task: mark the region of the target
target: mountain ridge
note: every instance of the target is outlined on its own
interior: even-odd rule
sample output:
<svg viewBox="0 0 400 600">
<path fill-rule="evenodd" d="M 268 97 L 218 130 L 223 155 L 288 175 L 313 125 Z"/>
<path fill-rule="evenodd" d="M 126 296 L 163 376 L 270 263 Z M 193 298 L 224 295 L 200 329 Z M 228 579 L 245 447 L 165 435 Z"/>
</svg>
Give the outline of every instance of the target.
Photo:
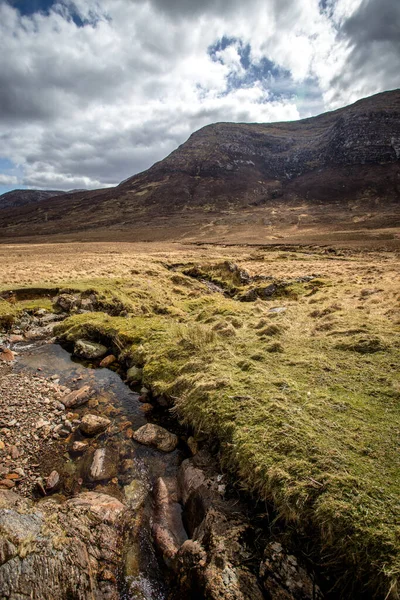
<svg viewBox="0 0 400 600">
<path fill-rule="evenodd" d="M 186 142 L 147 170 L 126 179 L 114 188 L 69 194 L 19 209 L 2 211 L 3 223 L 0 233 L 2 237 L 26 235 L 29 223 L 30 234 L 48 234 L 107 229 L 138 230 L 169 229 L 172 237 L 182 235 L 182 230 L 210 233 L 213 221 L 220 219 L 222 227 L 253 226 L 256 220 L 271 235 L 279 231 L 279 224 L 292 228 L 327 226 L 346 229 L 350 224 L 357 229 L 399 226 L 398 206 L 400 195 L 400 90 L 393 90 L 363 99 L 347 107 L 298 121 L 271 123 L 220 123 L 208 125 L 193 133 Z"/>
</svg>

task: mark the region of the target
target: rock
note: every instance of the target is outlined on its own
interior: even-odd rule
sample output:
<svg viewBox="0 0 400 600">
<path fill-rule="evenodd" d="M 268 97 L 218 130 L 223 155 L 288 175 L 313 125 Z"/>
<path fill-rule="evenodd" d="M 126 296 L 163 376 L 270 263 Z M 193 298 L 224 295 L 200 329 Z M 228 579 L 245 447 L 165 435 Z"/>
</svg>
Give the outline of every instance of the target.
<svg viewBox="0 0 400 600">
<path fill-rule="evenodd" d="M 91 414 L 86 414 L 83 418 L 80 424 L 80 429 L 85 435 L 89 436 L 93 436 L 101 432 L 105 431 L 112 422 L 107 418 L 98 416 Z"/>
<path fill-rule="evenodd" d="M 13 352 L 8 348 L 3 348 L 1 352 L 0 353 L 0 360 L 4 362 L 12 362 L 15 358 L 15 356 Z"/>
<path fill-rule="evenodd" d="M 270 308 L 268 312 L 272 314 L 279 314 L 287 311 L 287 308 L 285 307 L 272 307 L 274 308 Z"/>
<path fill-rule="evenodd" d="M 142 369 L 139 368 L 135 366 L 132 366 L 127 372 L 127 382 L 132 384 L 137 383 L 139 383 L 142 379 Z"/>
<path fill-rule="evenodd" d="M 107 353 L 107 349 L 104 345 L 94 342 L 81 339 L 75 342 L 74 350 L 74 354 L 79 357 L 84 358 L 91 360 L 98 359 L 102 357 Z"/>
<path fill-rule="evenodd" d="M 297 559 L 285 551 L 280 543 L 276 542 L 270 542 L 265 549 L 264 557 L 260 567 L 260 577 L 262 580 L 264 588 L 269 598 L 273 600 L 317 600 L 323 597 L 320 590 L 306 570 L 299 565 Z"/>
<path fill-rule="evenodd" d="M 0 488 L 5 488 L 10 489 L 14 487 L 15 487 L 15 483 L 13 480 L 7 479 L 4 479 L 0 480 Z"/>
<path fill-rule="evenodd" d="M 164 452 L 171 452 L 178 446 L 178 439 L 176 435 L 169 432 L 165 429 L 157 425 L 148 423 L 141 427 L 133 433 L 133 439 L 139 443 L 150 446 L 152 446 Z"/>
<path fill-rule="evenodd" d="M 153 410 L 153 405 L 152 405 L 149 403 L 143 403 L 139 408 L 142 412 L 147 413 Z"/>
<path fill-rule="evenodd" d="M 127 501 L 128 506 L 133 510 L 137 510 L 142 507 L 148 492 L 144 484 L 139 480 L 133 480 L 130 484 L 124 487 L 124 491 Z"/>
<path fill-rule="evenodd" d="M 75 441 L 72 446 L 72 451 L 78 453 L 82 453 L 86 451 L 88 447 L 88 444 L 84 442 L 76 441 Z"/>
<path fill-rule="evenodd" d="M 89 472 L 89 479 L 92 481 L 100 481 L 112 479 L 112 478 L 117 476 L 118 470 L 118 456 L 117 452 L 109 448 L 100 448 L 95 451 L 91 464 Z"/>
<path fill-rule="evenodd" d="M 163 478 L 159 478 L 156 483 L 154 492 L 155 506 L 152 529 L 154 540 L 162 554 L 165 562 L 170 565 L 181 546 L 187 539 L 187 535 L 182 522 L 182 508 L 180 504 L 174 501 L 170 496 L 168 488 Z"/>
<path fill-rule="evenodd" d="M 63 405 L 68 408 L 80 406 L 88 401 L 91 390 L 90 386 L 86 385 L 81 388 L 73 391 L 68 394 L 60 399 Z"/>
<path fill-rule="evenodd" d="M 113 355 L 109 355 L 102 359 L 102 360 L 100 363 L 100 367 L 106 368 L 107 367 L 113 364 L 117 361 L 116 357 Z"/>
<path fill-rule="evenodd" d="M 118 500 L 108 495 L 94 492 L 83 493 L 74 498 L 62 503 L 46 498 L 35 504 L 9 491 L 0 490 L 0 587 L 3 596 L 11 599 L 32 598 L 43 600 L 63 600 L 67 598 L 109 600 L 119 600 L 117 577 L 122 555 L 123 533 L 128 524 L 129 510 Z"/>
<path fill-rule="evenodd" d="M 69 312 L 74 309 L 79 308 L 81 302 L 80 298 L 71 294 L 61 294 L 54 299 L 55 306 L 59 308 L 65 312 Z"/>
<path fill-rule="evenodd" d="M 9 344 L 13 344 L 24 341 L 24 336 L 19 334 L 13 334 L 8 337 Z"/>
<path fill-rule="evenodd" d="M 20 453 L 18 449 L 15 445 L 12 445 L 9 451 L 12 459 L 15 460 L 19 459 Z"/>
<path fill-rule="evenodd" d="M 197 454 L 198 450 L 198 444 L 194 437 L 192 436 L 190 436 L 187 441 L 187 445 L 190 451 L 193 456 Z"/>
<path fill-rule="evenodd" d="M 47 479 L 45 488 L 47 492 L 51 492 L 55 491 L 59 488 L 61 481 L 59 473 L 55 470 L 53 470 Z"/>
</svg>

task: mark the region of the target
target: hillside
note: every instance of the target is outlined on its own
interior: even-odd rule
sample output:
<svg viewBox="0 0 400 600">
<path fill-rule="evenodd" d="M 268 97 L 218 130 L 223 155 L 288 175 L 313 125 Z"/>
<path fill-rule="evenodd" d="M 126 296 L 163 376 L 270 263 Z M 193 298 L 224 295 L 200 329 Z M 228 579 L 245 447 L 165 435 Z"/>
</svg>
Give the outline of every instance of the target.
<svg viewBox="0 0 400 600">
<path fill-rule="evenodd" d="M 18 208 L 30 204 L 34 204 L 44 200 L 67 193 L 59 190 L 46 190 L 24 189 L 16 189 L 0 195 L 0 209 Z"/>
<path fill-rule="evenodd" d="M 246 124 L 222 123 L 206 126 L 192 135 L 186 143 L 146 171 L 130 178 L 112 189 L 66 194 L 54 200 L 46 200 L 20 208 L 2 211 L 0 237 L 96 231 L 98 236 L 116 229 L 133 233 L 141 239 L 181 238 L 208 240 L 227 240 L 241 236 L 262 241 L 287 235 L 297 236 L 314 232 L 343 232 L 392 228 L 400 225 L 399 204 L 400 189 L 399 174 L 400 142 L 400 90 L 394 90 L 363 99 L 348 107 L 300 121 L 268 124 Z"/>
</svg>

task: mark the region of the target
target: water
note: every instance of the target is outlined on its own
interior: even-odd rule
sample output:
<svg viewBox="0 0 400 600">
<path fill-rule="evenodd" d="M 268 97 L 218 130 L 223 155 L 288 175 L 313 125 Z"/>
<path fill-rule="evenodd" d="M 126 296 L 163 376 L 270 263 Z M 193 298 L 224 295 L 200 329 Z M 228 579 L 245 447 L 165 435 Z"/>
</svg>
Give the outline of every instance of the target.
<svg viewBox="0 0 400 600">
<path fill-rule="evenodd" d="M 66 454 L 64 470 L 61 474 L 63 483 L 62 493 L 67 496 L 94 488 L 122 499 L 124 487 L 134 480 L 139 481 L 148 491 L 144 504 L 135 514 L 135 520 L 126 545 L 126 559 L 119 576 L 120 598 L 126 600 L 170 600 L 177 597 L 170 575 L 154 549 L 151 537 L 151 522 L 153 506 L 151 492 L 153 485 L 159 476 L 173 482 L 180 464 L 185 456 L 184 449 L 179 448 L 171 453 L 165 454 L 151 448 L 137 444 L 129 436 L 129 429 L 135 430 L 149 421 L 161 423 L 167 422 L 169 429 L 172 421 L 162 408 L 155 407 L 149 415 L 142 411 L 143 404 L 139 400 L 139 393 L 130 389 L 116 372 L 106 368 L 96 368 L 74 361 L 68 351 L 56 344 L 17 344 L 13 347 L 19 354 L 16 370 L 32 372 L 48 378 L 56 376 L 60 384 L 75 389 L 87 384 L 94 390 L 98 405 L 88 409 L 87 405 L 73 410 L 81 415 L 87 412 L 93 412 L 110 417 L 112 425 L 107 432 L 89 440 L 90 448 L 82 457 Z M 109 448 L 118 456 L 117 478 L 107 482 L 89 483 L 85 474 L 91 455 L 96 447 Z M 78 429 L 66 443 L 69 449 L 73 442 L 84 438 Z"/>
</svg>

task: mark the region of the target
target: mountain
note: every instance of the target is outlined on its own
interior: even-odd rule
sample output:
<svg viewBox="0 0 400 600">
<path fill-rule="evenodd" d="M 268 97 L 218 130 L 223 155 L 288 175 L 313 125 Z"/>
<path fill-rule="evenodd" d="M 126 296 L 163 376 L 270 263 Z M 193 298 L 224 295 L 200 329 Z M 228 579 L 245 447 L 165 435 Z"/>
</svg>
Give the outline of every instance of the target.
<svg viewBox="0 0 400 600">
<path fill-rule="evenodd" d="M 0 209 L 14 208 L 24 206 L 28 204 L 36 203 L 47 199 L 67 193 L 59 190 L 45 190 L 23 189 L 16 189 L 0 195 Z"/>
<path fill-rule="evenodd" d="M 116 229 L 135 239 L 179 238 L 228 240 L 240 237 L 268 239 L 289 235 L 301 235 L 305 232 L 376 230 L 400 225 L 399 203 L 400 193 L 400 89 L 363 99 L 350 106 L 314 117 L 297 121 L 267 124 L 219 123 L 207 126 L 196 132 L 176 150 L 146 171 L 132 177 L 111 189 L 70 194 L 3 212 L 0 236 L 85 232 L 91 238 L 112 236 Z"/>
</svg>

